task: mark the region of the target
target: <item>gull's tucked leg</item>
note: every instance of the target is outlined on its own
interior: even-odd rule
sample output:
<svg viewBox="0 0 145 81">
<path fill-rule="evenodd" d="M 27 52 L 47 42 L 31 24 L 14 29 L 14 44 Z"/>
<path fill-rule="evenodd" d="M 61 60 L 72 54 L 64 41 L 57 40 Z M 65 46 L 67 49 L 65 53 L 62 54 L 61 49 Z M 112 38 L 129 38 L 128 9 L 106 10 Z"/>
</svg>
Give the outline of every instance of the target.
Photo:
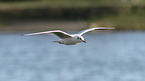
<svg viewBox="0 0 145 81">
<path fill-rule="evenodd" d="M 63 44 L 59 41 L 52 41 L 60 44 Z"/>
</svg>

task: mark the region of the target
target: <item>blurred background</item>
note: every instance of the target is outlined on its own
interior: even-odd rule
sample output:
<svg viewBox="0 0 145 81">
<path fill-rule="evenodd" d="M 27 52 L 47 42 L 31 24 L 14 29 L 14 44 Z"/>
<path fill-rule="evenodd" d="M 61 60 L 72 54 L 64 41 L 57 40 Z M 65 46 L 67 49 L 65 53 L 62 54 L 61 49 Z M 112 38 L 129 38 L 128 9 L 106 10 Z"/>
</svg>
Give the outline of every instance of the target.
<svg viewBox="0 0 145 81">
<path fill-rule="evenodd" d="M 96 0 L 1 0 L 0 3 L 0 31 L 4 32 L 5 31 L 18 31 L 16 32 L 23 31 L 46 30 L 58 28 L 69 30 L 75 30 L 82 29 L 95 26 L 113 26 L 117 28 L 119 30 L 143 30 L 145 29 L 144 25 L 145 9 L 144 7 L 145 3 L 143 0 Z"/>
<path fill-rule="evenodd" d="M 145 58 L 145 48 L 144 44 L 145 38 L 145 25 L 145 0 L 0 0 L 0 81 L 145 81 Z M 21 36 L 25 33 L 37 32 L 42 31 L 60 29 L 72 33 L 76 33 L 81 30 L 97 26 L 113 27 L 117 28 L 115 30 L 103 31 L 95 31 L 92 33 L 85 34 L 84 37 L 87 42 L 86 44 L 82 43 L 77 45 L 71 46 L 61 45 L 50 41 L 60 40 L 57 37 L 48 35 L 26 36 Z"/>
</svg>

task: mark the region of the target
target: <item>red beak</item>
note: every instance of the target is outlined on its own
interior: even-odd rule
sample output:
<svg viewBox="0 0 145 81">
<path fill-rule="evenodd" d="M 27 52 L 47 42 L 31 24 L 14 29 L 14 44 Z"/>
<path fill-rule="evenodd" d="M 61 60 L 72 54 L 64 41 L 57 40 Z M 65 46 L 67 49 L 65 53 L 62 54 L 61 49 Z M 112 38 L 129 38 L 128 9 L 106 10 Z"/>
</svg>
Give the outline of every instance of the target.
<svg viewBox="0 0 145 81">
<path fill-rule="evenodd" d="M 87 41 L 83 40 L 84 43 L 87 43 L 85 42 Z"/>
</svg>

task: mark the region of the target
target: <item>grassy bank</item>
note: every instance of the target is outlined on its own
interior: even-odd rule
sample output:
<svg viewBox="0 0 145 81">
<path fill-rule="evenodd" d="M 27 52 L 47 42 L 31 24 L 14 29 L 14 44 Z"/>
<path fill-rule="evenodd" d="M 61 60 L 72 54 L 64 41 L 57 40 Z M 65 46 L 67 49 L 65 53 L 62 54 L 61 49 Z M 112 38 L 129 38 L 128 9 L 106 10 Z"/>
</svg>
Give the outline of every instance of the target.
<svg viewBox="0 0 145 81">
<path fill-rule="evenodd" d="M 30 0 L 32 1 L 26 0 L 12 0 L 14 1 L 6 0 L 2 0 L 4 1 L 0 1 L 0 28 L 6 27 L 8 25 L 9 28 L 11 24 L 14 21 L 33 20 L 72 20 L 83 21 L 87 22 L 88 25 L 86 26 L 113 26 L 117 27 L 118 30 L 145 30 L 144 23 L 145 19 L 145 1 L 141 0 L 138 0 L 138 2 L 135 2 L 135 0 L 115 0 L 117 1 L 111 0 Z"/>
<path fill-rule="evenodd" d="M 48 8 L 81 8 L 96 7 L 103 7 L 101 6 L 105 7 L 103 6 L 112 7 L 126 7 L 139 6 L 143 6 L 145 5 L 145 1 L 143 0 L 138 0 L 138 2 L 135 2 L 135 0 L 125 0 L 127 1 L 119 0 L 7 0 L 9 1 L 5 0 L 4 1 L 0 1 L 0 10 L 9 10 L 24 9 L 33 9 Z"/>
<path fill-rule="evenodd" d="M 99 19 L 95 18 L 91 18 L 88 22 L 89 25 L 93 27 L 94 26 L 112 26 L 117 28 L 117 30 L 145 30 L 145 22 L 144 24 L 145 20 L 144 17 L 145 19 L 145 13 L 143 14 L 144 13 L 140 14 L 132 14 L 124 15 L 110 16 L 106 16 L 102 18 Z"/>
</svg>

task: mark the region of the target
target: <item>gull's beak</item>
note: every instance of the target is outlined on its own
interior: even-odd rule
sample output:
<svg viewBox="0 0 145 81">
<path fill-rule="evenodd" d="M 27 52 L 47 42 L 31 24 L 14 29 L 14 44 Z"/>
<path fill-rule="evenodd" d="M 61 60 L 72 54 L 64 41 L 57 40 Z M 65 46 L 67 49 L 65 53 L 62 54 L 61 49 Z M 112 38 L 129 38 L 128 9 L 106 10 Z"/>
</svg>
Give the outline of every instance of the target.
<svg viewBox="0 0 145 81">
<path fill-rule="evenodd" d="M 86 43 L 86 41 L 84 39 L 82 42 Z"/>
</svg>

